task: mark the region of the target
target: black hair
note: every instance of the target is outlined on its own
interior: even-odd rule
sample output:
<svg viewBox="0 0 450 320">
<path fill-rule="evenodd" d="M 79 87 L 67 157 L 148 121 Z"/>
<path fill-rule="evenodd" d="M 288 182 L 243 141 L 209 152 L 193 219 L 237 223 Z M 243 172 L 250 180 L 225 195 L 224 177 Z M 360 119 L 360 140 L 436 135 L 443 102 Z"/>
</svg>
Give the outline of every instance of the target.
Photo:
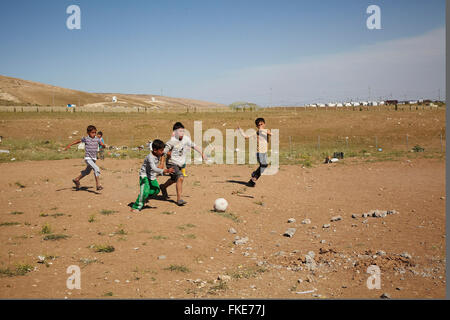
<svg viewBox="0 0 450 320">
<path fill-rule="evenodd" d="M 103 135 L 102 131 L 98 131 L 97 134 L 97 135 L 101 135 L 102 136 Z"/>
<path fill-rule="evenodd" d="M 87 127 L 87 131 L 88 133 L 94 131 L 92 130 L 97 130 L 95 126 L 91 125 L 90 125 Z"/>
<path fill-rule="evenodd" d="M 259 122 L 261 122 L 265 123 L 265 122 L 264 118 L 257 118 L 255 121 L 255 125 L 258 126 Z"/>
<path fill-rule="evenodd" d="M 180 122 L 176 122 L 173 126 L 173 131 L 174 131 L 181 128 L 185 129 L 184 128 L 184 127 L 182 123 Z"/>
<path fill-rule="evenodd" d="M 160 150 L 165 148 L 165 146 L 164 142 L 158 139 L 155 139 L 152 143 L 152 150 Z"/>
</svg>

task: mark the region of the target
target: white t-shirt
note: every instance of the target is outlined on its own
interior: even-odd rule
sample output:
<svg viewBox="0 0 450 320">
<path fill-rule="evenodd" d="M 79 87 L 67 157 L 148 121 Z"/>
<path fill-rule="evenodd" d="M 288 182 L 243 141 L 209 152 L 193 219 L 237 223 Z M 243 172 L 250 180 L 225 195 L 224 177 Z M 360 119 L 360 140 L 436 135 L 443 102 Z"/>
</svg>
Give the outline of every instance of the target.
<svg viewBox="0 0 450 320">
<path fill-rule="evenodd" d="M 186 156 L 190 148 L 194 148 L 196 145 L 188 136 L 184 135 L 182 139 L 180 140 L 174 136 L 167 142 L 164 150 L 164 154 L 168 154 L 166 153 L 172 150 L 171 157 L 168 162 L 170 164 L 174 164 L 179 166 L 183 166 L 186 162 Z"/>
<path fill-rule="evenodd" d="M 268 149 L 268 130 L 266 129 L 261 129 L 256 132 L 257 137 L 257 152 L 260 153 L 267 153 Z"/>
</svg>

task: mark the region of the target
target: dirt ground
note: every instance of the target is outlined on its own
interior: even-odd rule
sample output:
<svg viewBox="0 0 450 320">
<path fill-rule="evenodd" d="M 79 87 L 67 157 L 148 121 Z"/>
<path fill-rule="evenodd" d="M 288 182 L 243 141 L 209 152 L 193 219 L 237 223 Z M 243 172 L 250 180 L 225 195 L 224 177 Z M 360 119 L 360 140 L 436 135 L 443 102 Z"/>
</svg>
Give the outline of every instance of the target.
<svg viewBox="0 0 450 320">
<path fill-rule="evenodd" d="M 102 170 L 101 180 L 105 189 L 97 193 L 92 174 L 81 181 L 83 189 L 76 192 L 71 181 L 84 167 L 83 159 L 6 163 L 0 164 L 1 179 L 0 186 L 0 298 L 287 298 L 292 299 L 315 298 L 378 298 L 385 292 L 392 298 L 445 298 L 445 159 L 419 159 L 368 163 L 346 160 L 340 163 L 318 165 L 312 168 L 297 166 L 282 166 L 277 175 L 263 176 L 254 189 L 244 185 L 255 165 L 192 165 L 187 168 L 188 177 L 184 180 L 184 199 L 189 203 L 183 207 L 157 198 L 149 200 L 149 206 L 139 213 L 130 213 L 128 205 L 138 196 L 138 172 L 142 160 L 120 160 L 108 159 L 98 162 Z M 81 289 L 67 289 L 67 268 L 72 265 L 81 267 Z M 380 267 L 381 289 L 367 289 L 367 269 L 371 264 Z M 215 198 L 225 197 L 230 202 L 226 213 L 221 215 L 211 211 Z M 374 209 L 396 210 L 397 214 L 377 218 L 360 216 Z M 32 266 L 32 270 L 24 275 L 7 275 L 5 270 L 14 270 L 19 264 Z M 43 226 L 50 227 L 50 234 L 64 234 L 69 238 L 57 240 L 44 240 Z M 112 252 L 96 252 L 92 245 L 111 245 L 116 249 Z M 282 236 L 288 228 L 297 228 L 293 237 Z M 237 236 L 249 240 L 244 244 L 233 244 Z M 176 198 L 174 185 L 168 190 L 172 200 Z M 342 216 L 340 221 L 329 221 L 334 216 Z M 39 263 L 39 256 L 46 256 L 44 263 Z M 168 177 L 159 177 L 159 183 L 164 182 Z M 301 224 L 306 219 L 310 219 L 311 224 Z M 238 233 L 229 233 L 233 227 Z"/>
</svg>

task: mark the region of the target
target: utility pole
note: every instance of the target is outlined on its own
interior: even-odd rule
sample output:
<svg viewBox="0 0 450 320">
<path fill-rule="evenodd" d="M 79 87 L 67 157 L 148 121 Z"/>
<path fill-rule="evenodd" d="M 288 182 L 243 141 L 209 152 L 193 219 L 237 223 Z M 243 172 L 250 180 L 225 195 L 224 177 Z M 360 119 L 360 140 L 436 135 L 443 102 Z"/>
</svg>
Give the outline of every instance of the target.
<svg viewBox="0 0 450 320">
<path fill-rule="evenodd" d="M 272 107 L 272 88 L 270 88 L 270 103 L 269 107 Z"/>
</svg>

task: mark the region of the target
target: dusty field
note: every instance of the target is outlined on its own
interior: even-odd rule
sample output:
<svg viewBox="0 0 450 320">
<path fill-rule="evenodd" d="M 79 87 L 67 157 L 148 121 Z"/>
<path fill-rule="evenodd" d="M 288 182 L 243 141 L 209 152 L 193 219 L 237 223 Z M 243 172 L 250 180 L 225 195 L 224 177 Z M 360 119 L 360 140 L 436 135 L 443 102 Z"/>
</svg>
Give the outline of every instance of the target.
<svg viewBox="0 0 450 320">
<path fill-rule="evenodd" d="M 85 190 L 74 191 L 71 181 L 84 166 L 82 159 L 8 163 L 1 163 L 0 202 L 0 298 L 264 298 L 377 298 L 385 292 L 393 298 L 445 298 L 445 160 L 439 159 L 405 159 L 372 163 L 352 160 L 330 165 L 321 164 L 308 169 L 297 166 L 283 166 L 276 176 L 263 176 L 255 189 L 246 188 L 243 184 L 255 166 L 190 166 L 184 186 L 186 207 L 177 207 L 173 202 L 151 199 L 148 207 L 138 214 L 130 213 L 128 204 L 136 199 L 138 190 L 138 170 L 142 160 L 101 160 L 103 192 L 95 192 L 93 175 L 81 180 Z M 67 268 L 71 265 L 81 266 L 81 289 L 68 290 L 66 286 Z M 366 285 L 368 265 L 378 265 L 381 269 L 381 290 L 369 290 Z M 352 214 L 364 214 L 372 209 L 395 210 L 399 213 L 381 218 L 352 218 Z M 230 203 L 226 216 L 211 212 L 213 200 L 224 196 Z M 46 235 L 41 233 L 45 225 L 51 234 L 64 234 L 69 238 L 57 240 L 43 240 Z M 115 251 L 107 253 L 95 252 L 91 245 L 112 245 Z M 19 264 L 33 270 L 22 275 L 14 275 Z M 248 243 L 241 245 L 232 244 L 236 236 L 249 238 Z M 282 235 L 289 228 L 297 228 L 292 239 Z M 314 251 L 314 262 L 304 263 L 308 251 Z M 47 256 L 46 263 L 38 263 L 38 256 Z M 168 193 L 174 200 L 175 190 L 173 185 Z M 339 215 L 343 220 L 331 222 L 331 218 Z M 311 224 L 300 223 L 307 218 L 311 220 Z M 296 222 L 288 224 L 288 218 L 295 218 Z M 314 293 L 296 294 L 314 289 Z M 233 227 L 238 233 L 228 233 Z"/>
</svg>

